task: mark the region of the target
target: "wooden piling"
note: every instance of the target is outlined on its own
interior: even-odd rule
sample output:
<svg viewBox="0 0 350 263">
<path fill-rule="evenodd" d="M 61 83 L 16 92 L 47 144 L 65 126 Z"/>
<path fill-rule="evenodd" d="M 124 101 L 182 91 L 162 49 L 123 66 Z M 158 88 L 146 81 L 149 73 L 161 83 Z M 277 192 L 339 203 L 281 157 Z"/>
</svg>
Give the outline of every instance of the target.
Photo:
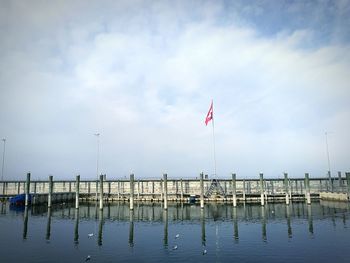
<svg viewBox="0 0 350 263">
<path fill-rule="evenodd" d="M 311 204 L 311 198 L 310 189 L 309 174 L 307 173 L 305 173 L 305 190 L 306 200 L 307 204 Z"/>
<path fill-rule="evenodd" d="M 52 205 L 52 199 L 53 183 L 53 177 L 51 174 L 49 177 L 49 181 L 48 196 L 48 207 L 49 209 Z"/>
<path fill-rule="evenodd" d="M 120 180 L 118 180 L 117 183 L 117 199 L 120 200 Z"/>
<path fill-rule="evenodd" d="M 233 203 L 233 207 L 236 207 L 237 206 L 236 191 L 236 174 L 232 174 L 232 191 L 233 201 L 232 199 Z"/>
<path fill-rule="evenodd" d="M 289 187 L 288 174 L 286 173 L 284 173 L 284 185 L 285 195 L 285 199 L 286 205 L 289 205 L 290 202 L 289 197 L 290 197 L 289 194 Z"/>
<path fill-rule="evenodd" d="M 264 186 L 263 173 L 260 173 L 260 189 L 261 201 L 261 205 L 263 206 L 265 205 L 264 192 Z"/>
<path fill-rule="evenodd" d="M 344 174 L 346 175 L 347 186 L 348 198 L 349 202 L 350 200 L 350 173 L 348 172 Z"/>
<path fill-rule="evenodd" d="M 204 207 L 204 188 L 203 177 L 203 173 L 200 173 L 200 206 L 202 210 Z"/>
<path fill-rule="evenodd" d="M 101 211 L 103 208 L 103 186 L 104 176 L 102 175 L 100 175 L 100 183 L 99 181 L 100 185 L 99 192 L 100 196 L 99 201 L 99 207 Z"/>
<path fill-rule="evenodd" d="M 76 194 L 75 199 L 75 208 L 78 209 L 79 207 L 79 198 L 80 182 L 80 175 L 78 175 L 76 176 L 75 191 Z"/>
<path fill-rule="evenodd" d="M 163 174 L 164 184 L 164 188 L 163 186 L 164 190 L 164 209 L 167 210 L 168 206 L 168 202 L 167 198 L 168 200 L 167 185 L 167 174 Z"/>
<path fill-rule="evenodd" d="M 246 183 L 244 179 L 243 181 L 243 200 L 245 203 L 246 199 Z"/>
<path fill-rule="evenodd" d="M 30 186 L 30 175 L 31 177 L 30 173 L 27 173 L 26 183 L 25 192 L 25 206 L 28 206 L 29 202 L 29 198 Z"/>
<path fill-rule="evenodd" d="M 341 190 L 342 184 L 342 180 L 341 173 L 342 172 L 338 171 L 338 185 Z"/>
<path fill-rule="evenodd" d="M 183 186 L 183 181 L 181 177 L 180 182 L 180 188 L 181 200 L 182 202 L 184 197 Z"/>
<path fill-rule="evenodd" d="M 134 208 L 134 174 L 130 174 L 130 210 L 133 210 Z"/>
</svg>

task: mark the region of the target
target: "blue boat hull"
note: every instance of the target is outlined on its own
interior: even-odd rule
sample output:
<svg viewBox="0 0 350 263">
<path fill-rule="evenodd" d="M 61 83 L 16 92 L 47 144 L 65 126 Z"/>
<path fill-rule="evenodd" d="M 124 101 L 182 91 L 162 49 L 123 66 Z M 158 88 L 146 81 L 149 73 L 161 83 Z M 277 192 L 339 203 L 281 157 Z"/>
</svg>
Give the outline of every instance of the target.
<svg viewBox="0 0 350 263">
<path fill-rule="evenodd" d="M 21 194 L 10 198 L 9 200 L 11 205 L 15 205 L 20 206 L 25 205 L 25 194 Z M 29 193 L 29 198 L 28 203 L 31 203 L 31 196 Z"/>
</svg>

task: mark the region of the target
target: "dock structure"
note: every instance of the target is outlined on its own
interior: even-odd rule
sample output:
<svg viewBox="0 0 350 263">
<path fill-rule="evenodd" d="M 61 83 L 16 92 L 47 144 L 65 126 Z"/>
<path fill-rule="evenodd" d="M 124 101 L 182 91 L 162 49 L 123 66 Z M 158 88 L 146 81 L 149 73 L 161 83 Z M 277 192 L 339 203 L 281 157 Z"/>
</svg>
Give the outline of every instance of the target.
<svg viewBox="0 0 350 263">
<path fill-rule="evenodd" d="M 30 200 L 32 205 L 46 203 L 49 208 L 54 203 L 75 200 L 75 208 L 79 208 L 79 201 L 99 201 L 99 209 L 103 209 L 104 201 L 116 201 L 129 202 L 130 211 L 134 209 L 134 202 L 162 202 L 166 211 L 169 202 L 198 202 L 201 208 L 205 207 L 205 202 L 231 202 L 233 207 L 245 202 L 249 203 L 253 202 L 259 203 L 263 206 L 268 202 L 284 202 L 288 205 L 293 201 L 304 202 L 308 204 L 317 199 L 350 201 L 350 173 L 346 172 L 345 177 L 341 177 L 341 173 L 330 180 L 326 177 L 311 177 L 306 172 L 304 177 L 293 178 L 284 173 L 282 178 L 264 178 L 263 172 L 254 178 L 237 178 L 236 174 L 232 174 L 232 178 L 222 179 L 210 179 L 202 173 L 197 178 L 169 178 L 165 172 L 162 177 L 154 179 L 137 179 L 137 192 L 135 196 L 135 178 L 133 173 L 129 179 L 115 179 L 107 180 L 101 175 L 95 188 L 96 180 L 81 180 L 80 175 L 76 176 L 75 180 L 54 180 L 51 175 L 46 181 L 31 180 L 30 172 L 24 181 L 8 181 L 0 182 L 0 198 L 7 198 L 21 194 L 26 194 L 25 205 L 29 206 Z"/>
</svg>

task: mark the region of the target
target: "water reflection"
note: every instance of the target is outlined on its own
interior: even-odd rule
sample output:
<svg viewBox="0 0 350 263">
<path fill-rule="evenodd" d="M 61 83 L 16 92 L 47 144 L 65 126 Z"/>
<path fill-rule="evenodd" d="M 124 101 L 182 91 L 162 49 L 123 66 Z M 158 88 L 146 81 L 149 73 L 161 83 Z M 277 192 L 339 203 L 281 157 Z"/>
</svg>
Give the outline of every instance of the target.
<svg viewBox="0 0 350 263">
<path fill-rule="evenodd" d="M 102 246 L 103 230 L 104 218 L 103 209 L 100 209 L 99 212 L 99 220 L 98 237 L 98 245 L 101 246 Z"/>
<path fill-rule="evenodd" d="M 291 205 L 287 205 L 286 208 L 286 215 L 287 221 L 288 237 L 291 238 L 292 238 L 292 230 L 291 223 L 290 210 L 290 206 L 292 206 L 292 203 Z"/>
<path fill-rule="evenodd" d="M 47 220 L 46 235 L 46 240 L 50 240 L 51 230 L 51 208 L 48 208 L 47 215 Z"/>
<path fill-rule="evenodd" d="M 74 243 L 77 245 L 79 242 L 79 208 L 76 208 L 75 210 L 75 214 L 74 216 L 75 220 L 74 231 Z M 88 208 L 89 210 L 89 207 Z"/>
<path fill-rule="evenodd" d="M 164 246 L 166 249 L 168 246 L 168 210 L 163 210 L 163 214 L 164 230 L 164 236 L 163 240 Z"/>
<path fill-rule="evenodd" d="M 266 226 L 266 210 L 265 206 L 261 206 L 261 216 L 262 232 L 262 238 L 265 243 L 267 241 Z"/>
<path fill-rule="evenodd" d="M 237 211 L 237 207 L 233 207 L 233 222 L 234 228 L 233 226 L 234 232 L 234 240 L 238 243 L 239 238 L 238 229 Z M 245 206 L 244 207 L 245 209 Z"/>
<path fill-rule="evenodd" d="M 225 222 L 230 221 L 231 237 L 234 242 L 238 243 L 241 236 L 245 237 L 245 232 L 240 230 L 240 226 L 247 225 L 248 223 L 261 224 L 261 238 L 263 242 L 267 242 L 268 238 L 268 227 L 275 223 L 284 225 L 283 229 L 287 232 L 288 239 L 293 238 L 293 227 L 296 227 L 293 221 L 297 221 L 297 225 L 303 224 L 312 238 L 314 237 L 314 221 L 325 220 L 331 221 L 335 227 L 337 223 L 346 229 L 350 210 L 348 204 L 337 204 L 332 202 L 307 204 L 294 202 L 289 205 L 269 203 L 264 206 L 248 204 L 241 204 L 235 208 L 230 205 L 220 204 L 207 204 L 203 210 L 199 206 L 182 203 L 180 204 L 169 204 L 168 210 L 164 210 L 161 205 L 154 203 L 143 203 L 135 206 L 134 210 L 129 209 L 128 203 L 110 203 L 105 209 L 101 210 L 95 205 L 95 209 L 89 203 L 81 204 L 80 209 L 75 209 L 71 218 L 71 205 L 57 206 L 48 209 L 45 207 L 28 207 L 21 211 L 16 208 L 10 208 L 8 212 L 5 204 L 1 206 L 1 211 L 5 213 L 23 213 L 23 239 L 27 239 L 28 235 L 28 216 L 30 208 L 31 210 L 31 217 L 39 217 L 44 216 L 47 218 L 45 240 L 52 240 L 51 229 L 51 225 L 52 217 L 56 218 L 67 219 L 74 219 L 74 245 L 79 244 L 79 220 L 95 222 L 95 233 L 97 233 L 97 245 L 102 247 L 103 241 L 103 233 L 104 223 L 108 220 L 113 224 L 116 222 L 125 222 L 129 221 L 129 238 L 128 242 L 130 247 L 134 247 L 134 225 L 143 222 L 157 222 L 163 226 L 163 235 L 159 237 L 164 248 L 168 249 L 169 243 L 168 230 L 169 232 L 169 221 L 174 222 L 196 224 L 200 225 L 201 231 L 201 245 L 206 247 L 208 240 L 208 235 L 206 227 L 210 229 L 213 223 L 217 227 Z"/>
<path fill-rule="evenodd" d="M 311 206 L 309 203 L 307 206 L 307 215 L 308 221 L 309 231 L 311 235 L 311 237 L 314 233 L 313 224 L 312 211 Z"/>
<path fill-rule="evenodd" d="M 23 231 L 23 239 L 27 239 L 28 222 L 28 208 L 29 210 L 28 206 L 25 206 L 24 215 Z"/>
<path fill-rule="evenodd" d="M 134 210 L 129 210 L 129 246 L 132 247 L 134 246 Z"/>
<path fill-rule="evenodd" d="M 200 217 L 201 223 L 201 234 L 202 246 L 206 246 L 206 239 L 205 224 L 205 220 L 204 209 L 201 209 L 200 214 L 201 212 L 201 219 Z"/>
</svg>

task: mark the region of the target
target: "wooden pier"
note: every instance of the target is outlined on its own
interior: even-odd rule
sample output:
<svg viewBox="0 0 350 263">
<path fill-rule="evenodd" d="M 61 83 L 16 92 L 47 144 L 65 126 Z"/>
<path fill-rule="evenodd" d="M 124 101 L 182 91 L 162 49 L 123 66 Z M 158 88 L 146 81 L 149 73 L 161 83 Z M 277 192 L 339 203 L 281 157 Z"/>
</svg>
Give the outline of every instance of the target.
<svg viewBox="0 0 350 263">
<path fill-rule="evenodd" d="M 99 208 L 103 210 L 104 202 L 115 201 L 130 202 L 129 209 L 133 210 L 134 202 L 163 202 L 163 206 L 166 211 L 169 202 L 199 202 L 201 207 L 204 208 L 204 203 L 213 202 L 230 202 L 235 207 L 240 203 L 259 203 L 263 206 L 270 202 L 285 202 L 288 206 L 291 202 L 304 201 L 309 204 L 316 199 L 330 200 L 335 199 L 349 202 L 350 190 L 350 173 L 346 173 L 344 178 L 339 175 L 335 178 L 311 178 L 307 172 L 303 178 L 290 178 L 286 172 L 283 178 L 275 179 L 264 178 L 262 172 L 254 179 L 240 179 L 233 173 L 231 179 L 212 180 L 200 173 L 198 179 L 174 179 L 163 173 L 163 178 L 155 179 L 136 179 L 132 173 L 130 179 L 110 180 L 105 180 L 105 176 L 101 175 L 99 181 L 93 180 L 81 180 L 80 175 L 76 175 L 76 180 L 56 181 L 50 175 L 47 181 L 32 181 L 29 172 L 25 181 L 8 181 L 0 182 L 0 198 L 8 198 L 20 194 L 26 194 L 26 206 L 31 195 L 32 205 L 47 203 L 49 208 L 53 203 L 71 201 L 75 200 L 75 208 L 79 208 L 79 201 L 99 201 Z"/>
</svg>

